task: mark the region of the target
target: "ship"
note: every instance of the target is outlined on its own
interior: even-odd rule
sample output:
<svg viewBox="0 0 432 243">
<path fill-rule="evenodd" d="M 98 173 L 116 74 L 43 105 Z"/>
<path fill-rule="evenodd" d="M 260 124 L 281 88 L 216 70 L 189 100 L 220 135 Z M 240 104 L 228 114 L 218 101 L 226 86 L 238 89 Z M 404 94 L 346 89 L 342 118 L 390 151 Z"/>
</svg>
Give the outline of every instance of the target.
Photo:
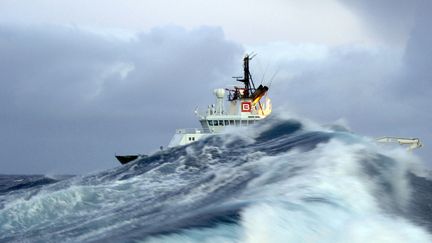
<svg viewBox="0 0 432 243">
<path fill-rule="evenodd" d="M 253 80 L 250 70 L 250 62 L 257 54 L 246 54 L 243 59 L 243 77 L 233 77 L 239 85 L 235 85 L 231 88 L 219 88 L 214 90 L 215 100 L 215 104 L 208 105 L 206 111 L 202 112 L 195 110 L 194 112 L 202 128 L 189 128 L 176 129 L 175 133 L 168 144 L 168 148 L 190 144 L 208 136 L 220 133 L 228 127 L 243 127 L 252 125 L 261 120 L 266 118 L 272 111 L 271 99 L 268 97 L 269 87 L 262 84 L 256 86 Z M 141 154 L 134 154 L 130 155 L 114 155 L 121 164 L 126 164 L 139 159 L 147 157 L 147 155 Z"/>
<path fill-rule="evenodd" d="M 177 129 L 174 134 L 167 147 L 170 148 L 190 144 L 208 136 L 220 133 L 228 127 L 243 127 L 252 125 L 270 115 L 272 108 L 271 101 L 268 95 L 269 87 L 261 84 L 256 88 L 250 72 L 249 64 L 255 55 L 250 55 L 246 54 L 243 59 L 243 77 L 234 77 L 236 81 L 242 83 L 239 85 L 234 85 L 233 88 L 219 88 L 214 90 L 215 100 L 215 104 L 209 105 L 204 113 L 195 110 L 195 113 L 202 128 L 189 128 Z M 375 139 L 377 143 L 396 143 L 400 145 L 406 146 L 409 151 L 419 148 L 423 146 L 419 138 L 390 137 L 386 136 Z M 114 155 L 121 164 L 126 164 L 149 156 L 142 154 L 134 154 L 130 155 Z"/>
</svg>

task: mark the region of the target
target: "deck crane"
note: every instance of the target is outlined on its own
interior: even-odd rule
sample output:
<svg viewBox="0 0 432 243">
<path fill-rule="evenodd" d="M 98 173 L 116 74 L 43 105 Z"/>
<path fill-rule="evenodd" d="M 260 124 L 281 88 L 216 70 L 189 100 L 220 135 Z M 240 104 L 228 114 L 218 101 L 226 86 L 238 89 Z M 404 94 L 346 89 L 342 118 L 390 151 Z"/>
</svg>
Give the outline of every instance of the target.
<svg viewBox="0 0 432 243">
<path fill-rule="evenodd" d="M 401 145 L 403 145 L 408 146 L 408 150 L 411 151 L 414 149 L 416 149 L 422 147 L 423 145 L 420 140 L 419 138 L 409 138 L 393 137 L 389 137 L 385 136 L 387 137 L 381 137 L 376 139 L 377 142 L 386 143 L 398 143 Z"/>
</svg>

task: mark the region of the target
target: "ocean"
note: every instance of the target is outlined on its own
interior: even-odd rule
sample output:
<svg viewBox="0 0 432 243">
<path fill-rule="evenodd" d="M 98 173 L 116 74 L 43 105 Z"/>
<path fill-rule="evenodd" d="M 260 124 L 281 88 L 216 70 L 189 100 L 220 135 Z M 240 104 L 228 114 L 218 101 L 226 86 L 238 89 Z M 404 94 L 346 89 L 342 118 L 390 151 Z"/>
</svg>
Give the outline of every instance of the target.
<svg viewBox="0 0 432 243">
<path fill-rule="evenodd" d="M 166 149 L 133 163 L 92 174 L 75 176 L 5 175 L 0 176 L 0 242 L 258 242 L 326 242 L 330 243 L 345 242 L 432 242 L 432 177 L 419 158 L 399 146 L 378 144 L 371 138 L 355 134 L 340 126 L 319 126 L 307 121 L 271 116 L 264 122 L 245 128 L 229 129 L 223 134 L 211 136 L 189 145 Z"/>
</svg>

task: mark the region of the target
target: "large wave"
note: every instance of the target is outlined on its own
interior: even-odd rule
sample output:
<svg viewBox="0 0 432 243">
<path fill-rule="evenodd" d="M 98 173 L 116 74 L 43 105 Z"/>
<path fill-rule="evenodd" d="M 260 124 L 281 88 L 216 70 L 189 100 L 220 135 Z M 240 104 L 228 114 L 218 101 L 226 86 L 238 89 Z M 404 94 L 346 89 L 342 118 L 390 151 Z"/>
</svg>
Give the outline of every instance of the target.
<svg viewBox="0 0 432 243">
<path fill-rule="evenodd" d="M 227 130 L 224 134 L 209 137 L 189 145 L 168 149 L 136 162 L 92 175 L 60 179 L 35 180 L 31 182 L 7 187 L 0 187 L 0 241 L 56 242 L 61 241 L 84 242 L 100 241 L 117 242 L 304 242 L 432 242 L 431 229 L 432 221 L 428 216 L 432 210 L 426 206 L 432 202 L 430 191 L 432 184 L 430 180 L 413 174 L 418 168 L 419 160 L 402 149 L 378 145 L 370 138 L 358 136 L 343 129 L 324 128 L 303 122 L 270 116 L 266 121 L 247 128 Z"/>
</svg>

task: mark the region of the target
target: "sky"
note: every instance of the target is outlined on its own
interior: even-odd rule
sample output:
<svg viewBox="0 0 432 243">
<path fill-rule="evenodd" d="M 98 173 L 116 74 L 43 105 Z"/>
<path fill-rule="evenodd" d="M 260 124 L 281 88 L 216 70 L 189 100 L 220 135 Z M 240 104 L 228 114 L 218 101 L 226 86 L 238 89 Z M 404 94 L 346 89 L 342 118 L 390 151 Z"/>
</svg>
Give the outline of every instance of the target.
<svg viewBox="0 0 432 243">
<path fill-rule="evenodd" d="M 415 152 L 430 166 L 432 135 L 430 131 L 432 94 L 432 31 L 430 27 L 432 3 L 426 0 L 386 0 L 378 1 L 330 0 L 318 1 L 306 0 L 232 1 L 164 0 L 160 1 L 114 0 L 75 1 L 31 0 L 1 0 L 0 5 L 0 144 L 2 158 L 0 162 L 0 174 L 83 174 L 118 166 L 114 153 L 150 153 L 169 142 L 176 128 L 200 126 L 192 112 L 198 104 L 202 109 L 214 102 L 212 89 L 232 84 L 231 76 L 241 76 L 241 58 L 246 53 L 259 53 L 251 64 L 252 74 L 256 81 L 271 82 L 270 93 L 276 112 L 294 113 L 321 123 L 342 123 L 358 134 L 374 137 L 389 135 L 421 138 L 425 146 Z"/>
</svg>

